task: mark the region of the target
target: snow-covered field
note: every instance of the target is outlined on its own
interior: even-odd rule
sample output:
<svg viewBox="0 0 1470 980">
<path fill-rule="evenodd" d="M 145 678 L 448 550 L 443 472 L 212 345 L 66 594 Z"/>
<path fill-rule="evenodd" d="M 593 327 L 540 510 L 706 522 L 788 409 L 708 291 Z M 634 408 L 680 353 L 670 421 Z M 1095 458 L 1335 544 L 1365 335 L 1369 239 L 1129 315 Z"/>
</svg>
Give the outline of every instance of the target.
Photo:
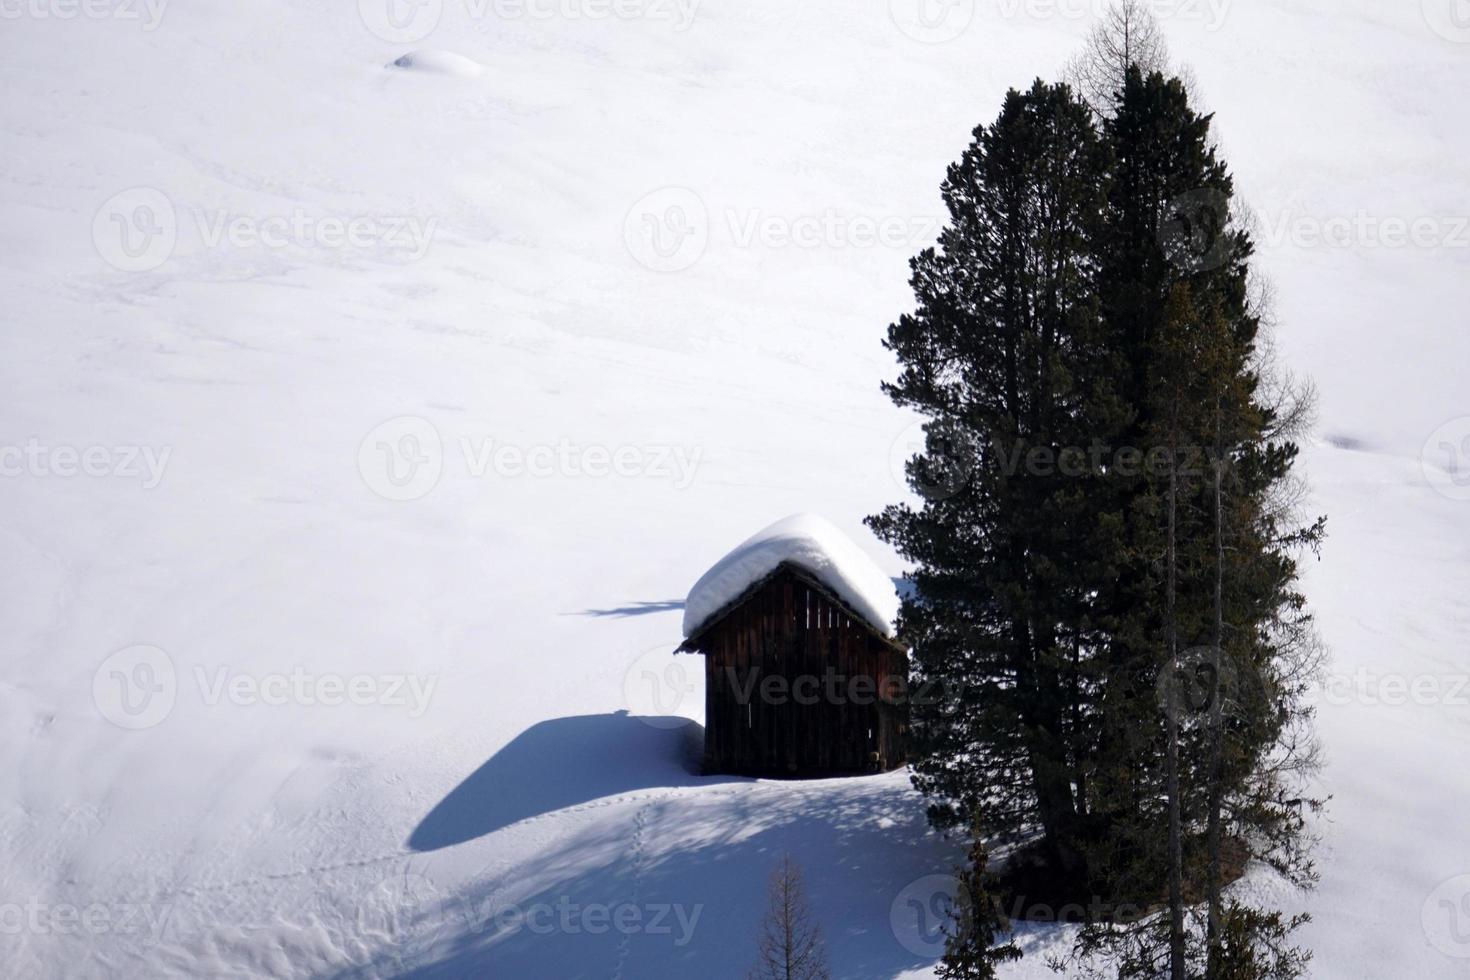
<svg viewBox="0 0 1470 980">
<path fill-rule="evenodd" d="M 822 512 L 895 576 L 902 566 L 859 521 L 903 492 L 894 474 L 917 430 L 881 396 L 883 327 L 909 304 L 905 261 L 937 232 L 938 181 L 1009 87 L 1058 71 L 1092 20 L 1092 3 L 1031 0 L 430 0 L 319 4 L 301 0 L 6 0 L 0 4 L 0 390 L 0 973 L 11 977 L 248 976 L 737 977 L 748 966 L 768 868 L 787 850 L 803 864 L 839 977 L 927 976 L 938 950 L 928 912 L 957 851 L 931 835 L 904 775 L 788 784 L 690 775 L 690 740 L 703 706 L 697 659 L 673 656 L 687 589 L 726 550 L 777 517 Z M 1459 0 L 1180 0 L 1160 10 L 1176 55 L 1194 65 L 1245 198 L 1261 215 L 1259 263 L 1277 285 L 1282 357 L 1321 387 L 1321 438 L 1304 457 L 1331 540 L 1306 583 L 1335 658 L 1319 721 L 1329 758 L 1320 891 L 1283 900 L 1316 916 L 1304 933 L 1324 979 L 1470 976 L 1470 329 L 1469 17 Z M 1013 978 L 1049 976 L 1040 954 L 1065 946 L 1066 930 L 1030 924 Z"/>
</svg>

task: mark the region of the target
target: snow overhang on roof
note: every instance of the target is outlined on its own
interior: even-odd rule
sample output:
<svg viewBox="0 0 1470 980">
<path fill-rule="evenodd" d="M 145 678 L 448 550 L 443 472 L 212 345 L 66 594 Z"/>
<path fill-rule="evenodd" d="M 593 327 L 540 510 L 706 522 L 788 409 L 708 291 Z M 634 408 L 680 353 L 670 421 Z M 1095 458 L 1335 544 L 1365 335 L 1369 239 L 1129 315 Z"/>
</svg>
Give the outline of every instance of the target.
<svg viewBox="0 0 1470 980">
<path fill-rule="evenodd" d="M 900 599 L 893 582 L 854 542 L 824 518 L 809 514 L 798 514 L 780 520 L 747 539 L 708 570 L 692 587 L 685 605 L 683 631 L 685 638 L 693 637 L 731 605 L 786 563 L 806 572 L 848 606 L 852 612 L 884 637 L 895 638 Z"/>
</svg>

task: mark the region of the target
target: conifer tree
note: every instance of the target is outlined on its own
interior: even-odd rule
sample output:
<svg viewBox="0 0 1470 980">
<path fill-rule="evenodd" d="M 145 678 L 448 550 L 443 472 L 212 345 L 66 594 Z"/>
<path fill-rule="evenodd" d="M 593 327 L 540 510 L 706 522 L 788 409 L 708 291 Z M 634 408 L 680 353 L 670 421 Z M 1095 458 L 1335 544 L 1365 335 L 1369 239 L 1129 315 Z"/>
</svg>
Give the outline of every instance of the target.
<svg viewBox="0 0 1470 980">
<path fill-rule="evenodd" d="M 1009 923 L 990 890 L 988 867 L 989 857 L 983 834 L 983 823 L 977 810 L 970 827 L 972 837 L 968 865 L 957 871 L 959 886 L 943 958 L 935 975 L 941 980 L 995 980 L 997 965 L 1021 958 L 1021 950 L 1012 942 L 998 943 L 1000 936 L 1010 930 Z"/>
<path fill-rule="evenodd" d="M 1092 865 L 1106 881 L 1167 881 L 1168 911 L 1163 926 L 1089 930 L 1079 949 L 1131 949 L 1132 976 L 1181 978 L 1199 969 L 1211 978 L 1224 956 L 1223 850 L 1228 834 L 1246 859 L 1265 861 L 1302 886 L 1313 881 L 1302 814 L 1318 805 L 1298 791 L 1316 763 L 1308 712 L 1301 702 L 1316 647 L 1295 580 L 1294 551 L 1320 542 L 1323 524 L 1293 525 L 1296 515 L 1277 503 L 1289 488 L 1296 451 L 1289 429 L 1300 409 L 1260 388 L 1269 361 L 1257 345 L 1259 320 L 1248 298 L 1250 239 L 1230 222 L 1231 181 L 1208 139 L 1209 117 L 1194 113 L 1181 83 L 1132 70 L 1106 130 L 1117 162 L 1110 188 L 1109 242 L 1102 281 L 1104 321 L 1133 367 L 1126 397 L 1137 407 L 1132 438 L 1164 449 L 1165 469 L 1117 479 L 1111 488 L 1128 516 L 1122 570 L 1109 597 L 1107 672 L 1112 679 L 1156 677 L 1154 684 L 1124 685 L 1104 715 L 1099 770 L 1136 775 L 1098 782 L 1108 789 L 1094 803 L 1111 830 Z M 1247 909 L 1233 919 L 1232 943 L 1253 930 L 1282 970 L 1296 962 L 1284 939 L 1295 920 Z M 1204 950 L 1184 925 L 1186 880 L 1202 883 L 1207 901 Z M 1147 846 L 1148 828 L 1167 828 L 1163 849 Z M 1197 702 L 1178 694 L 1202 679 L 1205 696 Z M 1142 696 L 1151 685 L 1163 697 Z"/>
<path fill-rule="evenodd" d="M 1232 217 L 1233 183 L 1183 82 L 1130 64 L 1105 112 L 1087 108 L 1068 87 L 1035 83 L 1027 93 L 1010 92 L 994 125 L 977 129 L 974 142 L 942 186 L 951 224 L 911 265 L 917 310 L 888 329 L 902 373 L 885 389 L 896 402 L 926 414 L 926 445 L 907 470 L 922 503 L 889 507 L 869 524 L 917 567 L 900 624 L 915 653 L 911 726 L 915 784 L 929 796 L 935 826 L 951 828 L 983 802 L 989 833 L 1020 840 L 1039 833 L 1038 854 L 1063 881 L 1115 906 L 1164 910 L 1163 914 L 1105 917 L 1081 930 L 1072 965 L 1084 976 L 1098 976 L 1095 954 L 1107 954 L 1119 977 L 1288 978 L 1307 963 L 1289 936 L 1301 921 L 1227 897 L 1224 884 L 1247 862 L 1265 863 L 1299 886 L 1314 881 L 1306 817 L 1321 804 L 1303 791 L 1317 764 L 1306 693 L 1320 652 L 1297 580 L 1296 555 L 1322 541 L 1323 521 L 1302 523 L 1293 466 L 1307 399 L 1294 384 L 1276 380 L 1251 284 L 1252 240 Z M 1063 466 L 1069 452 L 1102 445 L 1105 461 Z"/>
<path fill-rule="evenodd" d="M 993 832 L 1021 834 L 1040 824 L 1053 860 L 1062 867 L 1080 869 L 1079 826 L 1085 817 L 1077 745 L 1090 714 L 1079 705 L 1093 695 L 1079 652 L 1092 646 L 1085 609 L 1092 600 L 1090 559 L 1110 530 L 1090 519 L 1087 468 L 1063 452 L 1114 424 L 1112 382 L 1097 318 L 1097 239 L 1107 158 L 1087 110 L 1066 87 L 1036 82 L 1028 92 L 1009 92 L 995 124 L 979 128 L 963 158 L 951 167 L 941 190 L 951 219 L 934 247 L 911 262 L 917 310 L 890 326 L 887 345 L 901 361 L 901 375 L 885 389 L 895 402 L 928 415 L 926 449 L 909 462 L 909 480 L 924 498 L 920 507 L 893 505 L 868 523 L 912 563 L 919 599 L 905 602 L 900 618 L 917 657 L 912 714 L 916 783 L 931 796 L 936 825 L 953 827 L 983 796 Z"/>
</svg>

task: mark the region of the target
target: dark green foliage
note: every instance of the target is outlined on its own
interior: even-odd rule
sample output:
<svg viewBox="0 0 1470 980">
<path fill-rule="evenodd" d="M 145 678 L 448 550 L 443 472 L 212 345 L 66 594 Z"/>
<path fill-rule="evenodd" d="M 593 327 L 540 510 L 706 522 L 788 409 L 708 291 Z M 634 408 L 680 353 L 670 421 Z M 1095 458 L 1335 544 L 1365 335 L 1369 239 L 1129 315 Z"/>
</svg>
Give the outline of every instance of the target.
<svg viewBox="0 0 1470 980">
<path fill-rule="evenodd" d="M 972 839 L 968 865 L 957 871 L 959 885 L 953 912 L 952 927 L 947 936 L 944 955 L 936 974 L 939 980 L 994 980 L 998 964 L 1022 958 L 1021 950 L 1012 942 L 999 943 L 999 937 L 1010 930 L 1009 923 L 991 890 L 988 869 L 988 853 L 982 833 L 982 823 L 977 816 L 971 824 Z"/>
<path fill-rule="evenodd" d="M 1221 942 L 1220 954 L 1210 964 L 1209 980 L 1292 980 L 1305 975 L 1311 959 L 1311 953 L 1292 946 L 1289 937 L 1294 930 L 1309 920 L 1306 915 L 1288 919 L 1278 912 L 1257 910 L 1238 902 L 1230 902 L 1224 907 L 1220 926 Z"/>
<path fill-rule="evenodd" d="M 1289 438 L 1291 405 L 1262 389 L 1256 345 L 1259 322 L 1248 300 L 1250 238 L 1229 224 L 1231 182 L 1208 142 L 1208 119 L 1192 113 L 1179 83 L 1133 71 L 1107 129 L 1119 166 L 1110 194 L 1113 233 L 1103 280 L 1103 315 L 1125 348 L 1135 351 L 1129 398 L 1139 408 L 1130 436 L 1145 445 L 1170 447 L 1169 468 L 1114 487 L 1126 508 L 1125 556 L 1108 598 L 1107 676 L 1136 678 L 1104 715 L 1098 769 L 1121 777 L 1102 781 L 1094 806 L 1113 831 L 1094 843 L 1092 866 L 1100 881 L 1138 883 L 1161 879 L 1175 862 L 1157 846 L 1170 802 L 1161 765 L 1172 719 L 1181 725 L 1179 802 L 1185 838 L 1181 870 L 1217 909 L 1223 871 L 1219 854 L 1227 839 L 1244 843 L 1247 858 L 1269 863 L 1302 886 L 1315 880 L 1305 849 L 1303 811 L 1318 804 L 1301 796 L 1298 785 L 1316 763 L 1302 697 L 1316 651 L 1291 552 L 1320 542 L 1322 523 L 1298 529 L 1283 502 L 1297 450 Z M 1168 571 L 1164 513 L 1171 494 L 1176 502 L 1176 650 L 1164 647 L 1160 580 Z M 1190 672 L 1203 679 L 1197 703 L 1173 698 Z M 1142 954 L 1134 976 L 1155 976 Z M 1280 920 L 1245 918 L 1242 930 Z M 1189 943 L 1191 963 L 1211 955 Z M 1108 931 L 1084 937 L 1083 948 Z"/>
<path fill-rule="evenodd" d="M 1107 953 L 1121 976 L 1151 977 L 1173 975 L 1287 978 L 1306 961 L 1286 940 L 1297 921 L 1225 901 L 1222 886 L 1248 862 L 1264 862 L 1303 887 L 1314 881 L 1305 816 L 1320 804 L 1301 792 L 1316 763 L 1305 696 L 1318 648 L 1296 583 L 1295 553 L 1322 541 L 1323 522 L 1301 525 L 1293 509 L 1294 434 L 1304 413 L 1293 392 L 1275 383 L 1259 345 L 1260 312 L 1250 295 L 1251 238 L 1231 221 L 1232 180 L 1210 141 L 1210 118 L 1194 112 L 1181 82 L 1133 69 L 1102 123 L 1063 85 L 1009 93 L 995 124 L 983 128 L 942 185 L 951 220 L 939 243 L 911 263 L 917 310 L 890 326 L 887 343 L 902 365 L 889 396 L 927 415 L 927 446 L 908 466 L 921 505 L 892 505 L 869 524 L 915 565 L 917 597 L 904 602 L 900 625 L 914 650 L 913 775 L 942 829 L 983 805 L 989 833 L 1016 840 L 1039 837 L 1041 853 L 1085 899 L 1158 908 L 1173 894 L 1173 914 L 1083 929 L 1077 963 Z"/>
<path fill-rule="evenodd" d="M 915 581 L 923 600 L 905 604 L 902 625 L 918 657 L 913 730 L 917 751 L 916 780 L 933 797 L 935 823 L 953 826 L 983 794 L 998 830 L 1018 832 L 1038 821 L 1058 847 L 1058 860 L 1077 861 L 1068 844 L 1079 816 L 1072 746 L 1080 716 L 1069 710 L 1089 685 L 1077 667 L 1076 650 L 1087 643 L 1084 547 L 1110 530 L 1087 521 L 1087 478 L 1060 474 L 1057 453 L 1099 430 L 1114 407 L 1097 314 L 1096 252 L 1107 158 L 1087 110 L 1066 87 L 1036 83 L 1027 93 L 1011 91 L 994 126 L 976 129 L 975 141 L 942 185 L 950 220 L 937 249 L 926 250 L 911 263 L 918 310 L 890 327 L 887 345 L 898 354 L 903 373 L 885 389 L 899 405 L 914 406 L 929 416 L 927 449 L 910 463 L 910 477 L 928 499 L 921 509 L 895 504 L 869 523 L 917 566 Z"/>
</svg>

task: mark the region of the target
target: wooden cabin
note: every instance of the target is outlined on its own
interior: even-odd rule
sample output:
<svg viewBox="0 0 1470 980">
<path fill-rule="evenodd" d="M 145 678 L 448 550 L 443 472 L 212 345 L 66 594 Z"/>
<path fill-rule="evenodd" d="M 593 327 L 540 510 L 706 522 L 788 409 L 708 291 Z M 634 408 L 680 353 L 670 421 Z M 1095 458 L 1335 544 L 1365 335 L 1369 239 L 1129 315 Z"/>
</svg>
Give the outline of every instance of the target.
<svg viewBox="0 0 1470 980">
<path fill-rule="evenodd" d="M 875 623 L 873 614 L 860 614 L 822 575 L 795 561 L 782 561 L 691 631 L 679 650 L 704 655 L 706 684 L 704 767 L 705 772 L 799 778 L 887 771 L 905 764 L 908 659 L 906 649 L 891 635 L 892 623 Z"/>
</svg>

